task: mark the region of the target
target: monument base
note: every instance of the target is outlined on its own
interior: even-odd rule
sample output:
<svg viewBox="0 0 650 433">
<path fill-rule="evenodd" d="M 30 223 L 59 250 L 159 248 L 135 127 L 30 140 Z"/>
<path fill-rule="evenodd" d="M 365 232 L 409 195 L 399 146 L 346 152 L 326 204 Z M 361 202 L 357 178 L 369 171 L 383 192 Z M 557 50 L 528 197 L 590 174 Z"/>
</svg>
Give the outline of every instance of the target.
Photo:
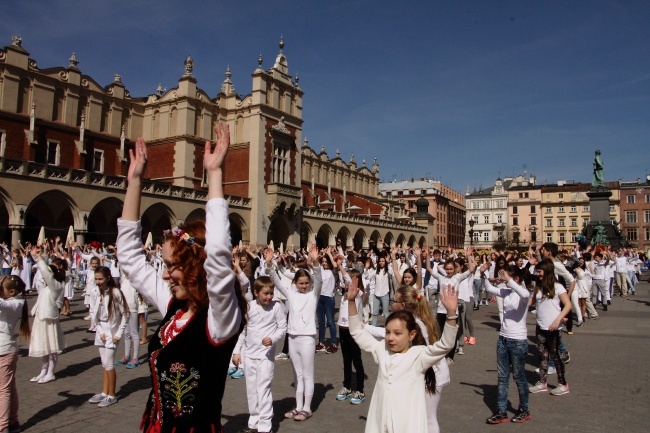
<svg viewBox="0 0 650 433">
<path fill-rule="evenodd" d="M 601 244 L 616 249 L 627 245 L 626 241 L 617 225 L 611 221 L 590 221 L 588 225 L 582 230 L 582 238 L 580 242 L 583 246 Z"/>
</svg>

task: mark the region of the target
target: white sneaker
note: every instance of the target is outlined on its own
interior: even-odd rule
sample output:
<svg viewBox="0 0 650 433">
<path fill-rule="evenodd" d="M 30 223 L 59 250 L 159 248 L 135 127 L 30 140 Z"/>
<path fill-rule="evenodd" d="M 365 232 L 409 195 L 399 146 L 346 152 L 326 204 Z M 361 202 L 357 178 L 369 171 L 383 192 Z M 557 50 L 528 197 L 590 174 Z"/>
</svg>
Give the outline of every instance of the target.
<svg viewBox="0 0 650 433">
<path fill-rule="evenodd" d="M 461 345 L 459 348 L 458 346 L 458 352 L 457 350 L 458 355 L 464 355 L 464 349 Z"/>
<path fill-rule="evenodd" d="M 43 384 L 51 382 L 55 380 L 57 378 L 53 375 L 51 376 L 46 376 L 42 378 L 39 380 L 38 381 L 39 384 Z"/>
<path fill-rule="evenodd" d="M 275 359 L 278 360 L 285 360 L 289 359 L 289 355 L 282 352 L 277 355 L 276 355 Z"/>
<path fill-rule="evenodd" d="M 118 401 L 117 397 L 113 396 L 113 397 L 110 396 L 106 396 L 100 403 L 99 401 L 98 407 L 103 408 L 103 407 L 107 407 L 114 404 Z"/>
<path fill-rule="evenodd" d="M 552 366 L 551 365 L 548 369 L 547 374 L 556 374 L 556 368 Z M 540 369 L 541 368 L 536 368 L 535 371 L 535 373 L 539 373 Z"/>
<path fill-rule="evenodd" d="M 89 316 L 91 315 L 88 315 L 84 317 L 83 320 L 89 321 L 91 317 Z"/>
<path fill-rule="evenodd" d="M 102 402 L 107 396 L 107 394 L 101 393 L 99 394 L 93 395 L 88 401 L 91 403 L 96 404 Z"/>
</svg>

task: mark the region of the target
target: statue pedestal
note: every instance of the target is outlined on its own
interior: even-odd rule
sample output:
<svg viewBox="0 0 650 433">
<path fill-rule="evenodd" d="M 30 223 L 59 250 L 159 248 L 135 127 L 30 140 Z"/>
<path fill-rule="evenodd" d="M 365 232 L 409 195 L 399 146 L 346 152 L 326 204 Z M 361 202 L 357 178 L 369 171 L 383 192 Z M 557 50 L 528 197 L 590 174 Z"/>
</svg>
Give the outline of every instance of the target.
<svg viewBox="0 0 650 433">
<path fill-rule="evenodd" d="M 589 198 L 590 208 L 590 219 L 589 223 L 583 230 L 583 234 L 590 243 L 594 244 L 598 243 L 615 248 L 621 247 L 624 241 L 618 228 L 617 223 L 611 221 L 610 214 L 610 198 L 613 194 L 607 187 L 601 187 L 597 188 L 593 188 L 586 194 Z"/>
<path fill-rule="evenodd" d="M 597 222 L 595 221 L 610 222 L 610 213 L 609 208 L 610 204 L 609 200 L 613 193 L 607 188 L 599 188 L 597 189 L 593 188 L 586 194 L 589 198 L 590 210 L 590 221 Z"/>
</svg>

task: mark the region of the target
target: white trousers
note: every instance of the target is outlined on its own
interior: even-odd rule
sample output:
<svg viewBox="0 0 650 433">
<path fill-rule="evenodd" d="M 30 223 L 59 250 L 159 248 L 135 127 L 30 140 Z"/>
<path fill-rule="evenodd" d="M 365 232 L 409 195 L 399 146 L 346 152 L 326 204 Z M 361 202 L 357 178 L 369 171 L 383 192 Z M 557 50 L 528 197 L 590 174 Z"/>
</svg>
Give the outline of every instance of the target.
<svg viewBox="0 0 650 433">
<path fill-rule="evenodd" d="M 248 428 L 257 430 L 263 432 L 271 431 L 273 414 L 273 398 L 271 390 L 271 385 L 274 374 L 274 362 L 265 358 L 261 359 L 254 359 L 246 358 L 246 374 L 245 376 L 248 404 L 250 416 L 248 422 Z"/>
<path fill-rule="evenodd" d="M 297 335 L 299 336 L 290 335 L 289 353 L 293 368 L 297 403 L 298 410 L 302 410 L 304 402 L 297 400 L 302 400 L 302 396 L 308 397 L 310 402 L 314 392 L 314 367 L 316 335 Z"/>
<path fill-rule="evenodd" d="M 109 349 L 101 346 L 100 345 L 99 352 L 103 370 L 109 371 L 114 369 L 114 360 L 115 356 L 116 348 Z"/>
<path fill-rule="evenodd" d="M 575 287 L 570 298 L 571 303 L 573 312 L 577 315 L 578 321 L 579 322 L 583 322 L 583 317 L 581 311 L 581 309 L 579 303 L 579 298 L 578 291 Z"/>
</svg>

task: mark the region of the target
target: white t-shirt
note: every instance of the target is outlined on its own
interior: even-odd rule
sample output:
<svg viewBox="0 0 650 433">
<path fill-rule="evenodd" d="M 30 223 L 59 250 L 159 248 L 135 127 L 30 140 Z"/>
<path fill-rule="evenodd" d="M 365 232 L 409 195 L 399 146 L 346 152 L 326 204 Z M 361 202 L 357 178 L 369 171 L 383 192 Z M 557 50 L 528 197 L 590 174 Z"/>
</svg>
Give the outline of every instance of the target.
<svg viewBox="0 0 650 433">
<path fill-rule="evenodd" d="M 543 330 L 548 330 L 549 326 L 556 320 L 561 311 L 559 296 L 563 293 L 567 293 L 562 284 L 555 282 L 555 296 L 552 298 L 542 298 L 542 294 L 541 290 L 537 292 L 536 297 L 537 310 L 536 317 L 537 325 Z M 558 330 L 562 330 L 562 325 L 559 325 Z"/>
</svg>

